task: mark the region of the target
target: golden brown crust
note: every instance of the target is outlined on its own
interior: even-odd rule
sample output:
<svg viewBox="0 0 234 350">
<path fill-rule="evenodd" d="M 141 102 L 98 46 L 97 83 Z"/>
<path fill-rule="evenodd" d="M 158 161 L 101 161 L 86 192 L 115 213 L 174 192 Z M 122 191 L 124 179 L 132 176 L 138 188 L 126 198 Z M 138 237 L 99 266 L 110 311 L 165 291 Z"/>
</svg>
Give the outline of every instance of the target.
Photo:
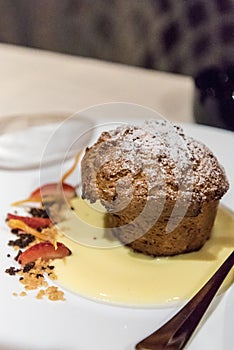
<svg viewBox="0 0 234 350">
<path fill-rule="evenodd" d="M 147 186 L 151 188 L 157 186 L 157 197 L 167 196 L 170 200 L 175 200 L 182 183 L 186 183 L 186 187 L 183 189 L 184 193 L 191 190 L 193 198 L 196 202 L 200 202 L 220 199 L 227 190 L 229 185 L 224 171 L 213 154 L 204 144 L 184 135 L 181 129 L 170 124 L 160 135 L 157 132 L 157 124 L 143 127 L 129 126 L 116 129 L 112 131 L 102 133 L 98 140 L 91 148 L 87 148 L 86 152 L 82 161 L 82 196 L 93 202 L 100 198 L 106 198 L 107 188 L 112 188 L 112 200 L 116 199 L 116 193 L 113 189 L 124 179 L 124 191 L 127 189 L 126 180 L 130 186 L 137 176 L 147 175 Z M 105 181 L 105 186 L 100 186 L 99 182 L 102 176 Z M 124 193 L 119 193 L 119 196 L 124 195 Z M 175 151 L 176 147 L 179 152 Z"/>
<path fill-rule="evenodd" d="M 194 217 L 184 216 L 181 221 L 172 232 L 167 232 L 166 229 L 169 217 L 162 215 L 160 218 L 145 234 L 136 239 L 135 240 L 136 233 L 140 228 L 133 225 L 135 224 L 126 225 L 128 221 L 116 215 L 108 216 L 108 217 L 111 222 L 108 222 L 109 226 L 114 226 L 113 231 L 115 235 L 122 243 L 127 245 L 135 251 L 154 256 L 169 256 L 194 251 L 200 249 L 205 243 L 210 236 L 216 214 L 219 200 L 211 203 L 204 203 L 200 213 Z"/>
</svg>

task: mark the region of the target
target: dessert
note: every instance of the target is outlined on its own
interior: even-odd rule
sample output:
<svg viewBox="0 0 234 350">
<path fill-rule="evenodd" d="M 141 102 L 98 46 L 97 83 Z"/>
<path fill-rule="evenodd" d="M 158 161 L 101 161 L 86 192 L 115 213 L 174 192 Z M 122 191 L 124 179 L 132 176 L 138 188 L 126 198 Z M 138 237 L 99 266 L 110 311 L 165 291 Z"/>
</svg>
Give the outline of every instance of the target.
<svg viewBox="0 0 234 350">
<path fill-rule="evenodd" d="M 6 254 L 11 261 L 12 266 L 5 270 L 7 274 L 18 276 L 20 284 L 16 290 L 12 293 L 14 297 L 22 297 L 35 294 L 36 299 L 65 300 L 65 293 L 58 286 L 54 285 L 54 280 L 61 286 L 82 296 L 111 303 L 134 305 L 157 305 L 187 299 L 200 288 L 230 253 L 233 246 L 233 229 L 234 221 L 232 213 L 220 207 L 211 240 L 198 252 L 190 253 L 188 258 L 186 254 L 157 259 L 145 255 L 132 253 L 126 245 L 116 245 L 118 241 L 106 236 L 106 219 L 108 214 L 96 204 L 91 205 L 76 195 L 75 187 L 62 182 L 66 177 L 64 175 L 61 182 L 46 184 L 32 192 L 26 200 L 16 202 L 21 208 L 15 206 L 12 213 L 8 213 L 6 217 L 7 223 L 16 239 L 10 240 L 8 244 L 18 251 L 15 262 L 12 261 L 12 254 Z M 60 203 L 60 187 L 63 191 L 67 205 L 68 217 L 54 225 L 54 215 L 48 217 L 53 206 L 57 207 Z M 75 240 L 70 239 L 69 225 L 67 219 L 70 215 L 74 218 L 74 214 L 88 224 L 80 226 L 80 220 L 76 219 L 71 227 Z M 223 291 L 233 282 L 233 274 L 224 283 Z M 82 244 L 80 238 L 90 236 L 88 245 Z M 70 168 L 67 174 L 72 173 Z M 219 246 L 217 250 L 217 241 Z"/>
<path fill-rule="evenodd" d="M 123 244 L 129 246 L 135 251 L 154 256 L 169 256 L 199 250 L 210 237 L 219 201 L 228 189 L 229 185 L 224 170 L 212 152 L 203 144 L 190 137 L 186 136 L 181 128 L 163 120 L 164 121 L 149 121 L 140 126 L 123 126 L 107 132 L 103 132 L 94 145 L 87 149 L 82 160 L 82 198 L 87 199 L 92 203 L 99 199 L 108 211 L 108 225 L 112 227 L 113 233 Z"/>
<path fill-rule="evenodd" d="M 11 228 L 11 233 L 18 237 L 8 241 L 8 245 L 19 251 L 14 259 L 19 264 L 18 267 L 12 266 L 4 271 L 10 275 L 18 275 L 19 279 L 25 290 L 19 294 L 14 292 L 13 296 L 27 296 L 26 290 L 39 290 L 36 296 L 37 299 L 41 299 L 46 296 L 52 301 L 61 300 L 65 300 L 63 291 L 59 290 L 58 286 L 50 286 L 45 278 L 47 277 L 51 280 L 57 279 L 52 262 L 56 259 L 63 259 L 71 255 L 71 250 L 61 242 L 57 241 L 60 237 L 57 229 L 50 217 L 49 219 L 47 208 L 45 209 L 46 205 L 58 204 L 62 192 L 67 201 L 76 195 L 74 187 L 61 181 L 62 182 L 46 184 L 33 191 L 28 198 L 14 203 L 14 207 L 28 202 L 28 206 L 25 207 L 26 211 L 23 215 L 18 215 L 17 212 L 7 214 L 6 219 L 9 228 Z M 37 202 L 38 207 L 31 207 L 30 204 Z M 7 257 L 12 257 L 9 253 Z"/>
</svg>

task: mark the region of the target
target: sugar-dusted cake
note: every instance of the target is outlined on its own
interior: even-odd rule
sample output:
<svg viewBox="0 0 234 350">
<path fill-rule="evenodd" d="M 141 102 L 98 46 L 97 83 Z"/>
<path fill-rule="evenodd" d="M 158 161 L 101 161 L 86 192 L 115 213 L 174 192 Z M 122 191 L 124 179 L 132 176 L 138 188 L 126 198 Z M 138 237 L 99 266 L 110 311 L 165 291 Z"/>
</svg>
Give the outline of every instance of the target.
<svg viewBox="0 0 234 350">
<path fill-rule="evenodd" d="M 109 213 L 108 218 L 108 226 L 112 228 L 114 235 L 124 244 L 141 253 L 157 256 L 168 256 L 197 250 L 201 248 L 210 236 L 220 198 L 225 194 L 229 186 L 224 170 L 212 152 L 203 144 L 185 135 L 181 128 L 163 120 L 154 120 L 146 122 L 140 126 L 130 125 L 124 125 L 114 130 L 103 132 L 93 146 L 87 149 L 82 160 L 82 197 L 92 202 L 100 200 Z"/>
</svg>

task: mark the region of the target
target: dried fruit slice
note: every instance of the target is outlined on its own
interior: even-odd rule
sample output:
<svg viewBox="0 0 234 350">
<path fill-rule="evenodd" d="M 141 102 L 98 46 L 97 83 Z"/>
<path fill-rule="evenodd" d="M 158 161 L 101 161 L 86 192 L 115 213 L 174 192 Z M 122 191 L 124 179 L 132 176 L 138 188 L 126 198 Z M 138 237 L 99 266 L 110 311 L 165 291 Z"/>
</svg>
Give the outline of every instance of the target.
<svg viewBox="0 0 234 350">
<path fill-rule="evenodd" d="M 64 183 L 67 178 L 75 171 L 76 167 L 77 167 L 81 152 L 78 152 L 78 153 L 75 157 L 74 163 L 69 170 L 65 173 L 64 174 L 62 177 L 61 182 Z"/>
<path fill-rule="evenodd" d="M 9 213 L 7 215 L 7 220 L 13 220 L 11 219 L 18 220 L 19 220 L 23 222 L 27 225 L 32 228 L 38 229 L 39 228 L 44 228 L 49 227 L 52 223 L 52 221 L 48 218 L 30 217 L 16 215 Z"/>
<path fill-rule="evenodd" d="M 75 187 L 66 183 L 50 183 L 42 186 L 31 193 L 30 198 L 39 199 L 37 200 L 42 201 L 43 198 L 41 197 L 47 197 L 45 196 L 52 197 L 58 195 L 61 193 L 63 193 L 66 198 L 69 199 L 73 198 L 76 194 Z"/>
<path fill-rule="evenodd" d="M 42 202 L 43 198 L 41 197 L 54 197 L 61 193 L 65 196 L 68 200 L 76 196 L 76 192 L 75 187 L 69 184 L 65 183 L 50 183 L 42 186 L 33 191 L 28 198 L 15 202 L 11 205 L 16 206 L 17 206 L 27 202 Z"/>
<path fill-rule="evenodd" d="M 79 153 L 75 156 L 74 164 L 71 167 L 62 177 L 61 181 L 57 183 L 52 183 L 46 184 L 38 188 L 32 192 L 28 198 L 12 203 L 13 206 L 17 206 L 27 202 L 42 202 L 43 198 L 47 196 L 50 197 L 56 196 L 62 193 L 65 197 L 68 200 L 76 196 L 76 192 L 75 187 L 64 182 L 75 170 L 77 166 L 81 152 L 77 152 Z"/>
<path fill-rule="evenodd" d="M 33 228 L 27 225 L 27 224 L 20 220 L 10 219 L 7 223 L 10 228 L 13 229 L 18 229 L 25 233 L 27 233 L 31 234 L 37 238 L 44 241 L 48 241 L 49 240 L 52 244 L 56 244 L 56 237 L 53 235 L 48 235 L 48 233 L 45 234 L 43 231 L 47 231 L 47 229 L 43 230 L 40 232 Z"/>
<path fill-rule="evenodd" d="M 45 261 L 47 261 L 51 259 L 60 259 L 65 257 L 71 255 L 71 252 L 63 243 L 57 242 L 57 249 L 55 249 L 54 245 L 49 242 L 42 242 L 32 246 L 19 255 L 17 261 L 23 266 L 31 262 L 33 262 L 40 258 Z"/>
</svg>

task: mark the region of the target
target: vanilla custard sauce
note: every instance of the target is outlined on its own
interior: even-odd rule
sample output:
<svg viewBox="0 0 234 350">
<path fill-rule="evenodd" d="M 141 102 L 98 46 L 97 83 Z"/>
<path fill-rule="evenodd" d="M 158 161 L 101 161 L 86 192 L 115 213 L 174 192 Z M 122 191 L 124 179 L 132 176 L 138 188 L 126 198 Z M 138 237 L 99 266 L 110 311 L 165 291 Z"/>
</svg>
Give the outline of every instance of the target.
<svg viewBox="0 0 234 350">
<path fill-rule="evenodd" d="M 234 249 L 234 213 L 220 206 L 211 238 L 207 242 L 202 249 L 196 252 L 178 255 L 173 257 L 153 258 L 134 252 L 129 248 L 125 247 L 110 239 L 106 234 L 104 213 L 77 197 L 72 203 L 74 209 L 73 216 L 80 216 L 80 222 L 75 221 L 69 226 L 69 220 L 63 224 L 62 230 L 66 235 L 59 240 L 71 249 L 72 255 L 63 260 L 54 260 L 55 272 L 58 277 L 58 283 L 65 288 L 82 296 L 97 300 L 116 304 L 142 306 L 164 305 L 173 302 L 187 299 L 197 292 L 201 287 L 211 276 Z M 223 285 L 222 290 L 234 282 L 234 269 L 231 270 Z M 81 244 L 74 241 L 81 233 Z M 87 241 L 82 241 L 82 237 L 89 237 Z M 83 225 L 84 220 L 90 225 Z M 102 244 L 97 243 L 101 238 Z M 69 231 L 68 236 L 66 230 Z"/>
</svg>

